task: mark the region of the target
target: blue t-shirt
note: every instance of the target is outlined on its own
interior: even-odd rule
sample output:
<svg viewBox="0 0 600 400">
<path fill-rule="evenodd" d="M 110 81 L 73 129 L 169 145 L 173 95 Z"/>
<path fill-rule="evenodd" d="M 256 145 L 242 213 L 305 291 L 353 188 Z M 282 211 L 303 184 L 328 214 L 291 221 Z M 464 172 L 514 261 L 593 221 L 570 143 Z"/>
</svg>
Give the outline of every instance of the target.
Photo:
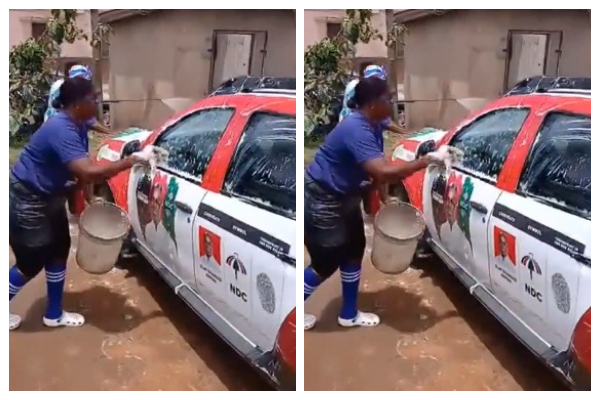
<svg viewBox="0 0 600 400">
<path fill-rule="evenodd" d="M 12 174 L 27 187 L 46 195 L 64 193 L 67 186 L 74 178 L 68 167 L 69 163 L 76 160 L 89 157 L 89 144 L 88 137 L 89 123 L 82 124 L 72 120 L 66 113 L 59 111 L 39 128 L 25 147 L 18 160 L 12 169 Z"/>
<path fill-rule="evenodd" d="M 361 192 L 361 188 L 364 182 L 370 180 L 362 165 L 366 162 L 384 156 L 383 132 L 385 124 L 370 121 L 360 112 L 353 112 L 343 119 L 327 136 L 324 142 L 317 151 L 314 159 L 307 169 L 308 175 L 322 186 L 340 194 L 356 194 Z"/>
</svg>

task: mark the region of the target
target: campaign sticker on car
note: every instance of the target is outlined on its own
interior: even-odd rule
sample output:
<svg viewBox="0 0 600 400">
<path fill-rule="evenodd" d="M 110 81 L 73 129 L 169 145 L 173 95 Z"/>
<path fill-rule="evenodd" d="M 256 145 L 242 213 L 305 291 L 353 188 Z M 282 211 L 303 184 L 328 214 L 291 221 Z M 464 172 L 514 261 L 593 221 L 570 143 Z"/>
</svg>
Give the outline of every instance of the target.
<svg viewBox="0 0 600 400">
<path fill-rule="evenodd" d="M 103 159 L 113 162 L 115 162 L 119 160 L 121 156 L 119 152 L 114 150 L 110 148 L 109 144 L 104 144 L 99 150 L 97 154 L 97 160 L 99 161 Z"/>
<path fill-rule="evenodd" d="M 415 153 L 404 148 L 404 145 L 400 144 L 401 145 L 397 146 L 393 152 L 392 157 L 392 161 L 401 160 L 409 162 L 414 160 L 416 156 L 415 157 Z"/>
<path fill-rule="evenodd" d="M 287 255 L 290 251 L 291 245 L 284 242 L 260 230 L 234 218 L 206 204 L 201 204 L 198 211 L 199 216 L 208 220 L 226 231 L 231 233 L 251 244 L 273 255 L 278 256 L 282 254 Z"/>
<path fill-rule="evenodd" d="M 135 140 L 143 141 L 149 137 L 152 133 L 152 131 L 146 130 L 139 128 L 133 127 L 119 133 L 114 139 L 115 140 L 127 142 Z"/>
<path fill-rule="evenodd" d="M 446 135 L 447 131 L 429 127 L 430 128 L 425 128 L 415 132 L 413 134 L 406 138 L 406 140 L 410 140 L 422 142 L 429 140 L 439 141 Z"/>
<path fill-rule="evenodd" d="M 256 279 L 256 285 L 259 296 L 260 302 L 263 310 L 270 314 L 274 314 L 276 309 L 276 297 L 274 285 L 268 275 L 264 273 L 259 273 Z"/>
<path fill-rule="evenodd" d="M 500 219 L 519 230 L 568 255 L 581 254 L 585 253 L 585 244 L 582 243 L 538 222 L 531 219 L 501 204 L 496 204 L 493 210 L 493 216 Z"/>
</svg>

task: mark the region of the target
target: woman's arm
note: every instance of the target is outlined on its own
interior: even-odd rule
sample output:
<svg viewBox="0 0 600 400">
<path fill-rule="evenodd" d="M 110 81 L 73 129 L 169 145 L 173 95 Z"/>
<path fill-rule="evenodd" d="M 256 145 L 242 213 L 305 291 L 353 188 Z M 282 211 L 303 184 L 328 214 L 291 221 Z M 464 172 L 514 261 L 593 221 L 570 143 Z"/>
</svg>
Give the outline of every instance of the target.
<svg viewBox="0 0 600 400">
<path fill-rule="evenodd" d="M 385 129 L 391 132 L 401 135 L 406 135 L 407 133 L 406 129 L 403 128 L 399 125 L 393 121 L 390 121 L 388 125 L 387 125 Z"/>
<path fill-rule="evenodd" d="M 85 184 L 102 182 L 109 179 L 123 171 L 131 168 L 135 164 L 135 159 L 131 156 L 118 161 L 101 165 L 96 164 L 88 157 L 77 159 L 68 163 L 68 167 L 75 177 L 80 181 Z"/>
<path fill-rule="evenodd" d="M 91 129 L 97 132 L 108 135 L 112 135 L 113 132 L 108 128 L 96 121 L 91 127 L 90 129 Z"/>
<path fill-rule="evenodd" d="M 403 180 L 416 172 L 425 168 L 431 164 L 443 164 L 451 158 L 451 149 L 447 146 L 442 146 L 437 150 L 427 154 L 415 160 L 396 165 L 388 164 L 383 157 L 372 159 L 362 164 L 367 172 L 373 179 L 382 183 L 394 183 Z"/>
<path fill-rule="evenodd" d="M 427 155 L 416 160 L 397 165 L 388 164 L 383 157 L 367 161 L 363 165 L 364 168 L 371 177 L 376 181 L 380 183 L 394 183 L 402 180 L 408 177 L 414 173 L 427 167 L 432 161 Z"/>
</svg>

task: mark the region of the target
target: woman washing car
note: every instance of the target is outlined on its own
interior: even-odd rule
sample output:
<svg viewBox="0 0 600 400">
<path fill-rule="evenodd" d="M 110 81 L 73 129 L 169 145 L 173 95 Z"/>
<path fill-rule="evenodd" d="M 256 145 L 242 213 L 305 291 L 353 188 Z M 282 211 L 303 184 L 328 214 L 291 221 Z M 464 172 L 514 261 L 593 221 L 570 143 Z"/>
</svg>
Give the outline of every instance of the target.
<svg viewBox="0 0 600 400">
<path fill-rule="evenodd" d="M 338 322 L 342 327 L 375 326 L 380 322 L 378 315 L 358 311 L 357 305 L 361 268 L 366 242 L 362 212 L 360 205 L 366 182 L 370 179 L 378 183 L 397 182 L 433 163 L 442 163 L 450 156 L 447 146 L 416 160 L 399 165 L 388 165 L 384 157 L 383 133 L 386 122 L 391 116 L 390 93 L 384 80 L 376 77 L 362 79 L 356 86 L 354 98 L 356 110 L 346 117 L 327 137 L 318 150 L 312 163 L 308 166 L 305 176 L 305 245 L 311 258 L 311 265 L 304 271 L 304 296 L 305 302 L 315 290 L 339 268 L 341 273 L 343 302 Z M 315 315 L 305 314 L 305 330 L 312 328 L 316 322 Z"/>
<path fill-rule="evenodd" d="M 46 274 L 48 302 L 43 322 L 47 327 L 80 326 L 85 322 L 83 315 L 63 311 L 62 303 L 67 261 L 71 245 L 69 225 L 66 208 L 66 196 L 76 185 L 102 181 L 130 168 L 137 163 L 147 164 L 155 152 L 151 146 L 122 160 L 101 166 L 93 164 L 88 151 L 88 122 L 94 115 L 97 107 L 92 83 L 84 78 L 68 79 L 61 85 L 58 99 L 61 105 L 60 110 L 39 128 L 25 147 L 16 164 L 12 167 L 9 177 L 9 242 L 16 259 L 16 264 L 9 271 L 9 302 L 32 279 L 44 268 Z M 9 313 L 9 331 L 18 328 L 21 323 L 21 317 Z"/>
</svg>

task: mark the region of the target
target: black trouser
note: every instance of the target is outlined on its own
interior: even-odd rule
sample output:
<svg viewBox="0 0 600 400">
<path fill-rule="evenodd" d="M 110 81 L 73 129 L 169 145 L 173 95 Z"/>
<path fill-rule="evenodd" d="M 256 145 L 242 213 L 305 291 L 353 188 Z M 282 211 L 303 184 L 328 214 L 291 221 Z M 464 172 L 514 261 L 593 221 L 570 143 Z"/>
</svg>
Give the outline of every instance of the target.
<svg viewBox="0 0 600 400">
<path fill-rule="evenodd" d="M 71 242 L 69 224 L 66 208 L 66 197 L 61 195 L 47 196 L 39 194 L 24 185 L 11 175 L 9 179 L 9 242 L 16 259 L 16 264 L 23 275 L 30 279 L 34 277 L 47 265 L 59 262 L 66 262 L 70 253 Z"/>
<path fill-rule="evenodd" d="M 360 194 L 345 196 L 338 195 L 316 183 L 313 179 L 305 174 L 304 242 L 311 259 L 311 265 L 318 274 L 324 279 L 332 275 L 339 266 L 354 262 L 360 262 L 363 257 L 366 245 L 364 223 L 360 206 L 362 198 Z"/>
</svg>

